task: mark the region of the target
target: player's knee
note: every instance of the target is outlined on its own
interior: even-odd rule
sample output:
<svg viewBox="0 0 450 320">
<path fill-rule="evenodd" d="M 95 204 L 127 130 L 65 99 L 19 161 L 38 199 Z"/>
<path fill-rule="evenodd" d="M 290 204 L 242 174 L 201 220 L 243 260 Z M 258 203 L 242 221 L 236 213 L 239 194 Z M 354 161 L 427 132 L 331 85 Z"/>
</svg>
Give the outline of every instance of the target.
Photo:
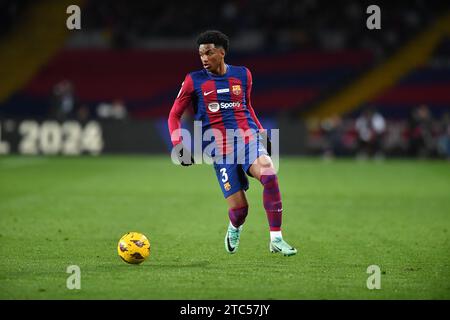
<svg viewBox="0 0 450 320">
<path fill-rule="evenodd" d="M 275 174 L 275 170 L 272 162 L 269 156 L 261 156 L 258 160 L 258 166 L 259 176 L 267 175 L 271 175 Z"/>
<path fill-rule="evenodd" d="M 270 157 L 267 155 L 262 155 L 257 159 L 258 163 L 261 168 L 269 168 L 273 167 L 272 161 Z"/>
</svg>

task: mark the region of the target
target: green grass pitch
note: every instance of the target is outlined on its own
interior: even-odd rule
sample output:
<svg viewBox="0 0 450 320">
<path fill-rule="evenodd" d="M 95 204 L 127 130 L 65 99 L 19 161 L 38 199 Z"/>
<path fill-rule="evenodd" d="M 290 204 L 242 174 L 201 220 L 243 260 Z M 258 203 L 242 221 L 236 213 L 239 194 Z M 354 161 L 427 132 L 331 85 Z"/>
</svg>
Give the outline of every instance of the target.
<svg viewBox="0 0 450 320">
<path fill-rule="evenodd" d="M 230 256 L 224 249 L 224 236 L 228 221 L 227 209 L 211 165 L 186 167 L 173 166 L 168 157 L 105 157 L 96 158 L 32 157 L 0 157 L 0 299 L 450 299 L 450 167 L 448 162 L 393 160 L 382 162 L 359 162 L 351 160 L 324 162 L 318 159 L 281 157 L 279 176 L 284 208 L 283 231 L 285 239 L 299 249 L 299 254 L 290 258 L 268 252 L 268 225 L 262 203 L 262 187 L 253 179 L 248 194 L 250 210 L 243 232 L 238 253 Z M 116 248 L 118 240 L 126 231 L 140 231 L 149 237 L 152 247 L 151 257 L 141 265 L 127 265 L 119 259 Z M 369 290 L 366 286 L 368 265 L 378 265 L 381 269 L 381 290 Z M 67 290 L 68 265 L 78 265 L 81 270 L 81 290 Z"/>
</svg>

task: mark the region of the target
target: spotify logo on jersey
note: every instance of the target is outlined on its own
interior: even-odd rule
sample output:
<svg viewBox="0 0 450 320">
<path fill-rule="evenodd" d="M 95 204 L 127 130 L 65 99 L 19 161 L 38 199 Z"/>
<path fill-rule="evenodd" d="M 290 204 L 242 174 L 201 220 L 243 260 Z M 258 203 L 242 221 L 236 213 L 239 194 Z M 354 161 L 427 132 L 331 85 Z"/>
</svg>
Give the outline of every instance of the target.
<svg viewBox="0 0 450 320">
<path fill-rule="evenodd" d="M 220 104 L 216 102 L 212 103 L 209 103 L 208 105 L 208 109 L 212 112 L 217 112 L 220 108 L 223 109 L 228 109 L 239 108 L 240 106 L 240 102 L 221 102 Z"/>
</svg>

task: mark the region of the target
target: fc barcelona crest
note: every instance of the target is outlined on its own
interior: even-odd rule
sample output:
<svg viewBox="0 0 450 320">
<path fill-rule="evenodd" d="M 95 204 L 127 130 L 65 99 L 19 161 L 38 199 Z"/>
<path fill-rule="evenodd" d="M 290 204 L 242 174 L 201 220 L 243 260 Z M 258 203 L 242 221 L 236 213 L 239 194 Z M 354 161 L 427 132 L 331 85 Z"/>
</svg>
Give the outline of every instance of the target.
<svg viewBox="0 0 450 320">
<path fill-rule="evenodd" d="M 233 94 L 238 95 L 240 95 L 241 91 L 241 86 L 239 85 L 234 85 L 233 84 L 232 89 Z"/>
</svg>

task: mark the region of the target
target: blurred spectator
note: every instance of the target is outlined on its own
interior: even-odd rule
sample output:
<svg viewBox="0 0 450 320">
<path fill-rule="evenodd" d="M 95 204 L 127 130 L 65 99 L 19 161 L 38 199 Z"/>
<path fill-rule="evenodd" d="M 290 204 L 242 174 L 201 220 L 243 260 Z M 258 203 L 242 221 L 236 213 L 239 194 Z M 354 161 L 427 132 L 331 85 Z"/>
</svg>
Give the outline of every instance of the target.
<svg viewBox="0 0 450 320">
<path fill-rule="evenodd" d="M 385 136 L 383 140 L 383 147 L 384 152 L 388 155 L 395 156 L 403 156 L 407 153 L 408 147 L 408 140 L 405 134 L 407 127 L 407 122 L 403 120 L 395 119 L 387 119 L 386 122 L 386 132 Z"/>
<path fill-rule="evenodd" d="M 366 109 L 356 121 L 355 128 L 358 134 L 358 156 L 363 157 L 371 157 L 373 156 L 378 158 L 383 156 L 381 145 L 382 139 L 386 129 L 386 125 L 385 120 L 382 115 L 372 109 Z"/>
<path fill-rule="evenodd" d="M 432 155 L 435 147 L 434 139 L 433 134 L 433 120 L 431 114 L 427 105 L 421 105 L 413 111 L 410 119 L 409 128 L 409 137 L 410 141 L 409 148 L 410 154 L 415 156 L 422 157 L 428 157 Z"/>
<path fill-rule="evenodd" d="M 342 144 L 341 140 L 343 135 L 343 129 L 341 116 L 335 115 L 325 119 L 321 123 L 321 128 L 324 135 L 325 140 L 324 144 L 323 157 L 326 158 L 333 158 L 337 155 L 342 155 Z"/>
<path fill-rule="evenodd" d="M 101 103 L 97 108 L 97 114 L 99 118 L 106 119 L 112 119 L 121 120 L 126 119 L 128 115 L 127 110 L 122 100 L 117 99 L 110 103 Z"/>
<path fill-rule="evenodd" d="M 64 120 L 73 116 L 74 115 L 76 100 L 74 92 L 74 88 L 71 82 L 67 80 L 64 80 L 54 85 L 51 100 L 51 115 L 59 120 Z"/>
<path fill-rule="evenodd" d="M 438 138 L 438 151 L 440 155 L 441 155 L 448 160 L 450 160 L 450 113 L 446 112 L 443 116 L 442 123 L 441 132 Z"/>
<path fill-rule="evenodd" d="M 118 100 L 114 100 L 111 106 L 111 112 L 112 118 L 121 120 L 127 118 L 127 110 L 125 106 L 123 101 L 116 99 Z"/>
<path fill-rule="evenodd" d="M 384 127 L 383 133 L 378 135 L 377 143 L 366 143 L 362 138 L 366 136 L 371 137 L 367 125 L 366 112 L 356 119 L 335 116 L 319 121 L 310 118 L 307 123 L 308 132 L 307 141 L 307 153 L 316 155 L 320 154 L 326 159 L 330 159 L 336 156 L 342 156 L 355 155 L 361 158 L 370 156 L 381 157 L 387 156 L 396 157 L 410 156 L 421 157 L 427 156 L 445 158 L 450 160 L 450 112 L 444 113 L 440 119 L 433 119 L 428 113 L 426 106 L 422 106 L 415 111 L 415 120 L 395 119 L 385 120 L 383 116 L 371 117 L 377 121 L 372 121 L 380 129 Z M 426 142 L 429 150 L 424 150 Z"/>
<path fill-rule="evenodd" d="M 77 110 L 76 115 L 77 120 L 82 121 L 80 122 L 85 122 L 91 119 L 91 113 L 89 107 L 85 104 L 83 104 L 79 106 Z"/>
</svg>

